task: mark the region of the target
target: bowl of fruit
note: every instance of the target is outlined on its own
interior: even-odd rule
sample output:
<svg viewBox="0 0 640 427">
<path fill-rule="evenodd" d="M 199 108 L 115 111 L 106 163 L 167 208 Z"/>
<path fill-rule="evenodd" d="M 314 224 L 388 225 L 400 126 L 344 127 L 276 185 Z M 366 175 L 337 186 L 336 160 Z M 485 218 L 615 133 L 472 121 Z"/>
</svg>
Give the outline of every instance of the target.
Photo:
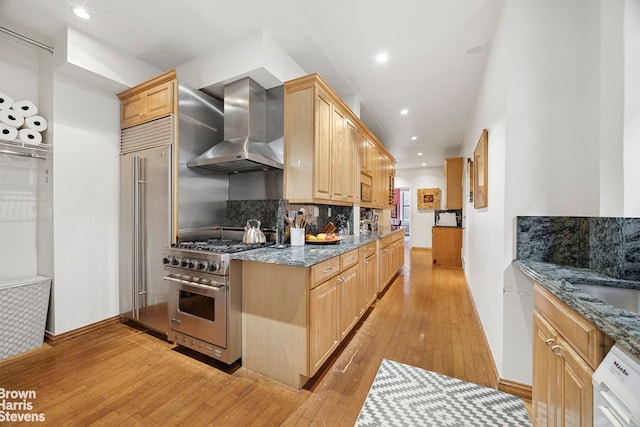
<svg viewBox="0 0 640 427">
<path fill-rule="evenodd" d="M 329 244 L 335 244 L 339 243 L 342 238 L 338 236 L 334 233 L 320 233 L 316 234 L 305 234 L 305 242 L 309 244 L 316 244 L 320 245 Z"/>
</svg>

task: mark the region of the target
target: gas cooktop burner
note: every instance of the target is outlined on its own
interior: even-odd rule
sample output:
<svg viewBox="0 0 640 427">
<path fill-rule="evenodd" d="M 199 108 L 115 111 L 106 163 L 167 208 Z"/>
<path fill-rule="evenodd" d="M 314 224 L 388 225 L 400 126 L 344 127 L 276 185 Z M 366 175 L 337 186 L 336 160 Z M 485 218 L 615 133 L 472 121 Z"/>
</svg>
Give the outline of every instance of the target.
<svg viewBox="0 0 640 427">
<path fill-rule="evenodd" d="M 266 243 L 254 244 L 246 244 L 241 241 L 228 239 L 208 239 L 201 241 L 185 241 L 176 243 L 171 245 L 173 248 L 184 249 L 197 250 L 209 252 L 229 253 L 233 253 L 270 246 L 276 242 L 268 241 Z"/>
</svg>

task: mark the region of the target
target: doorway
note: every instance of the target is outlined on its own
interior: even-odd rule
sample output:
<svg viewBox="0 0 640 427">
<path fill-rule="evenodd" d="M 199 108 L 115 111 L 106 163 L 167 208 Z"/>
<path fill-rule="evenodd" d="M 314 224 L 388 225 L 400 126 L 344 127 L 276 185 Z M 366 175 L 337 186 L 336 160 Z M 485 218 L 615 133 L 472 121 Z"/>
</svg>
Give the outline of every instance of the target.
<svg viewBox="0 0 640 427">
<path fill-rule="evenodd" d="M 411 201 L 411 193 L 410 188 L 396 188 L 395 191 L 396 195 L 395 199 L 396 207 L 395 205 L 396 217 L 396 223 L 405 229 L 405 236 L 410 236 Z"/>
</svg>

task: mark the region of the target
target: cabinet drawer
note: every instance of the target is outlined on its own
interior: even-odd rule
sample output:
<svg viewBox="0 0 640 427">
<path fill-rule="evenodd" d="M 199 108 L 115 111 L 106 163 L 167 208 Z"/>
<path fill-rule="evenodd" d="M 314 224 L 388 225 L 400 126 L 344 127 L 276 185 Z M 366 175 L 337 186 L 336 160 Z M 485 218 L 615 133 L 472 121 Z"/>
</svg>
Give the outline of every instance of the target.
<svg viewBox="0 0 640 427">
<path fill-rule="evenodd" d="M 340 260 L 341 270 L 344 270 L 358 263 L 358 253 L 357 249 L 355 249 L 351 251 L 341 255 Z"/>
<path fill-rule="evenodd" d="M 311 268 L 311 273 L 310 288 L 312 289 L 316 286 L 330 278 L 336 275 L 340 272 L 340 256 L 335 257 L 330 259 L 322 262 L 316 265 Z"/>
<path fill-rule="evenodd" d="M 370 243 L 366 245 L 361 247 L 360 249 L 362 254 L 363 254 L 364 258 L 368 258 L 370 256 L 375 254 L 377 250 L 377 245 L 375 241 Z"/>
<path fill-rule="evenodd" d="M 383 248 L 389 246 L 396 238 L 395 234 L 392 234 L 381 239 L 380 244 L 381 242 L 381 248 Z"/>
<path fill-rule="evenodd" d="M 605 349 L 605 335 L 594 325 L 587 320 L 541 286 L 537 284 L 535 286 L 534 299 L 536 310 L 541 313 L 558 332 L 594 370 L 598 365 L 604 357 Z"/>
</svg>

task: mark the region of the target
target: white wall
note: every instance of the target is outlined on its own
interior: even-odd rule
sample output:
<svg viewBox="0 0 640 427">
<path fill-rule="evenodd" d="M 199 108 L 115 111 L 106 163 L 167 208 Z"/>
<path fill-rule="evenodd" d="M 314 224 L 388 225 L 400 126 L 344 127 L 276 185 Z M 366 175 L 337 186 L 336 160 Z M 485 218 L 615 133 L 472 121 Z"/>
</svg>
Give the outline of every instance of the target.
<svg viewBox="0 0 640 427">
<path fill-rule="evenodd" d="M 603 200 L 620 205 L 620 121 L 622 93 L 615 79 L 620 77 L 620 38 L 616 34 L 621 18 L 616 5 L 602 13 L 608 2 L 601 0 L 571 0 L 560 2 L 546 0 L 534 1 L 506 1 L 491 47 L 480 96 L 468 128 L 462 150 L 462 156 L 470 157 L 483 127 L 489 130 L 489 206 L 484 209 L 468 209 L 464 243 L 465 273 L 500 375 L 504 379 L 531 385 L 532 325 L 532 283 L 510 266 L 515 254 L 515 220 L 519 215 L 548 215 L 599 216 Z M 604 67 L 602 59 L 615 62 Z M 601 152 L 608 149 L 610 156 L 602 157 Z M 611 194 L 601 194 L 609 190 L 616 190 Z"/>
<path fill-rule="evenodd" d="M 417 190 L 424 188 L 440 188 L 442 196 L 441 201 L 441 209 L 444 209 L 446 201 L 444 191 L 445 184 L 443 168 L 437 167 L 428 167 L 430 168 L 410 169 L 402 169 L 396 171 L 395 182 L 395 188 L 409 188 L 412 195 L 411 205 L 410 242 L 410 247 L 425 248 L 432 248 L 432 237 L 431 230 L 434 224 L 434 210 L 421 210 L 417 209 Z"/>
<path fill-rule="evenodd" d="M 51 332 L 58 334 L 117 315 L 119 311 L 118 300 L 118 251 L 119 171 L 119 101 L 115 94 L 105 92 L 56 74 L 54 81 L 54 124 L 55 140 L 53 156 L 55 173 L 53 181 L 54 207 L 54 261 L 55 275 L 54 310 L 55 322 L 50 326 Z"/>
<path fill-rule="evenodd" d="M 640 3 L 636 0 L 625 0 L 624 33 L 624 137 L 623 149 L 624 155 L 624 216 L 640 217 L 640 193 L 639 189 L 640 177 L 640 169 L 637 164 L 637 160 L 640 156 L 640 79 L 636 76 L 640 76 Z"/>
</svg>

